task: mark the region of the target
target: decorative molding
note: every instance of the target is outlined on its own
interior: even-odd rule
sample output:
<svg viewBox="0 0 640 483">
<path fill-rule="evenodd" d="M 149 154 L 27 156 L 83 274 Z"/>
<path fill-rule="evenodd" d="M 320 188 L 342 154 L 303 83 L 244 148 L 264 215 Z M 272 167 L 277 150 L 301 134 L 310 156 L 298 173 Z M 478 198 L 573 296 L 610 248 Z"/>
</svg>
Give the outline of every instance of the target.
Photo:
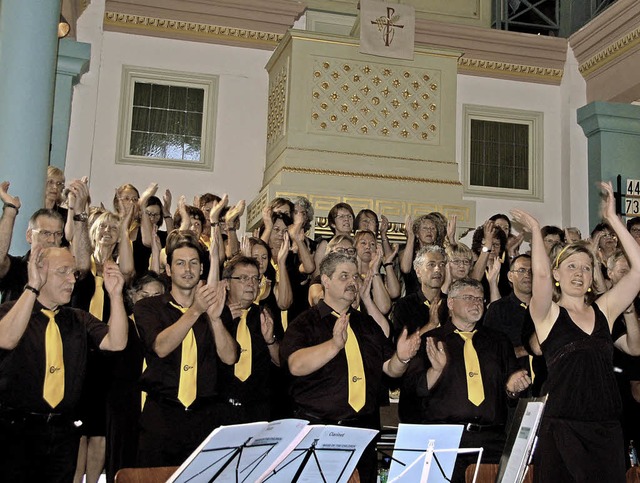
<svg viewBox="0 0 640 483">
<path fill-rule="evenodd" d="M 527 65 L 497 61 L 462 57 L 458 61 L 459 70 L 463 73 L 466 71 L 483 72 L 489 74 L 495 73 L 526 77 L 529 79 L 534 78 L 538 78 L 552 81 L 559 84 L 565 71 L 559 68 L 546 67 Z"/>
<path fill-rule="evenodd" d="M 432 159 L 426 160 L 422 158 L 418 158 L 394 156 L 382 155 L 367 154 L 366 158 L 388 159 L 392 159 L 414 161 L 431 163 L 449 165 L 458 165 L 457 161 L 430 160 Z M 289 151 L 297 151 L 314 152 L 326 154 L 345 155 L 363 155 L 359 152 L 349 152 L 317 149 L 293 147 L 289 147 Z"/>
<path fill-rule="evenodd" d="M 274 176 L 274 177 L 281 172 L 287 172 L 320 175 L 372 179 L 383 180 L 402 181 L 419 183 L 442 184 L 456 186 L 461 186 L 460 181 L 447 180 L 443 179 L 415 177 L 374 173 L 354 172 L 350 171 L 332 170 L 328 170 L 316 168 L 306 168 L 302 167 L 284 166 Z"/>
<path fill-rule="evenodd" d="M 605 48 L 601 50 L 584 62 L 580 63 L 579 68 L 580 73 L 586 78 L 612 61 L 636 47 L 640 46 L 640 27 L 635 29 Z"/>
<path fill-rule="evenodd" d="M 149 17 L 130 14 L 106 11 L 104 18 L 104 26 L 120 27 L 128 30 L 143 31 L 154 31 L 161 34 L 177 33 L 192 37 L 205 38 L 212 42 L 219 40 L 228 40 L 236 42 L 265 45 L 271 47 L 275 47 L 283 37 L 281 34 L 245 29 L 191 22 Z M 171 37 L 173 35 L 159 35 Z"/>
</svg>

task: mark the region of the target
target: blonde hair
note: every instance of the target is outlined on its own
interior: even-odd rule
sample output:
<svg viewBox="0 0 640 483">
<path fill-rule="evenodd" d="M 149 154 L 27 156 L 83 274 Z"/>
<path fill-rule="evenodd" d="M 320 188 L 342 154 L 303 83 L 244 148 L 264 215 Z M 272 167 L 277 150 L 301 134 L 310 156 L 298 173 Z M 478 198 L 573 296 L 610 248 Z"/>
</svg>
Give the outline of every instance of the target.
<svg viewBox="0 0 640 483">
<path fill-rule="evenodd" d="M 593 272 L 598 262 L 589 247 L 590 247 L 589 243 L 583 240 L 582 240 L 563 246 L 560 244 L 555 244 L 550 253 L 551 267 L 552 270 L 556 270 L 561 266 L 563 262 L 573 255 L 581 253 L 587 254 L 591 260 L 592 272 L 592 285 L 588 288 L 592 289 L 585 294 L 585 303 L 590 304 L 595 300 L 595 291 L 593 285 Z M 560 298 L 562 294 L 560 286 L 556 284 L 552 277 L 553 289 L 553 299 L 556 303 Z"/>
<path fill-rule="evenodd" d="M 473 259 L 473 253 L 471 249 L 463 243 L 459 242 L 455 245 L 448 245 L 445 249 L 446 257 L 448 261 L 452 260 L 456 256 L 468 259 L 472 261 Z"/>
<path fill-rule="evenodd" d="M 47 169 L 47 178 L 56 177 L 62 177 L 63 184 L 65 181 L 65 176 L 63 171 L 57 167 L 49 165 Z M 65 201 L 64 188 L 60 193 L 59 197 L 56 201 L 56 205 L 59 205 Z"/>
<path fill-rule="evenodd" d="M 325 255 L 331 253 L 331 252 L 335 246 L 339 245 L 343 241 L 347 240 L 350 244 L 353 249 L 355 246 L 355 242 L 354 238 L 349 235 L 337 235 L 332 238 L 328 243 L 326 248 Z"/>
<path fill-rule="evenodd" d="M 89 229 L 89 233 L 92 246 L 95 247 L 97 237 L 99 228 L 102 223 L 114 223 L 120 228 L 121 219 L 119 215 L 109 211 L 105 211 L 95 218 Z"/>
</svg>

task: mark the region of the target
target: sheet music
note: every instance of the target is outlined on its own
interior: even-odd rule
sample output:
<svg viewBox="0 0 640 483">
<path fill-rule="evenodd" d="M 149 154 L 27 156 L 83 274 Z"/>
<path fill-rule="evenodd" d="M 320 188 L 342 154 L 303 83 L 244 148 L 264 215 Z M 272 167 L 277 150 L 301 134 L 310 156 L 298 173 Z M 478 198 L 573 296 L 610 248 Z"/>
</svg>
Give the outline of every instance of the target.
<svg viewBox="0 0 640 483">
<path fill-rule="evenodd" d="M 400 423 L 398 429 L 393 457 L 396 461 L 392 460 L 388 478 L 390 482 L 399 477 L 402 472 L 417 459 L 423 457 L 427 448 L 430 439 L 435 441 L 435 449 L 454 449 L 459 447 L 463 429 L 463 425 L 426 425 L 406 424 Z M 435 453 L 447 477 L 451 477 L 456 458 L 456 452 Z M 416 482 L 421 480 L 423 464 L 416 464 L 400 480 L 404 482 Z M 429 476 L 429 483 L 444 483 L 446 482 L 434 460 Z M 401 465 L 398 461 L 405 463 Z M 407 451 L 411 449 L 417 451 Z"/>
<path fill-rule="evenodd" d="M 285 419 L 269 423 L 263 422 L 220 427 L 213 431 L 190 457 L 172 476 L 169 482 L 184 483 L 195 483 L 208 482 L 231 458 L 235 458 L 216 479 L 217 482 L 256 482 L 259 476 L 277 464 L 287 453 L 292 445 L 294 446 L 306 435 L 308 421 L 293 419 Z M 245 445 L 241 452 L 237 449 Z"/>
<path fill-rule="evenodd" d="M 375 437 L 378 431 L 374 430 L 336 426 L 312 426 L 310 431 L 298 445 L 282 462 L 273 473 L 267 476 L 264 481 L 268 483 L 282 482 L 287 483 L 292 481 L 298 469 L 303 462 L 307 450 L 315 441 L 315 453 L 322 471 L 322 476 L 314 457 L 309 458 L 298 481 L 312 483 L 322 482 L 324 478 L 328 482 L 340 483 L 347 482 L 353 472 L 362 453 L 366 447 Z"/>
</svg>

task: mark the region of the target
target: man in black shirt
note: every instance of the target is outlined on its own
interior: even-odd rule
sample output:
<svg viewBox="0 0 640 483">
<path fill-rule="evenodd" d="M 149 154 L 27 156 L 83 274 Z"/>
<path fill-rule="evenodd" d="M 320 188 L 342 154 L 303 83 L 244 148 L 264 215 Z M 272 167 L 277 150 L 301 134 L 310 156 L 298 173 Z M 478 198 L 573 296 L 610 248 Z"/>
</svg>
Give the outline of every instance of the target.
<svg viewBox="0 0 640 483">
<path fill-rule="evenodd" d="M 104 287 L 110 296 L 111 310 L 108 325 L 84 311 L 67 307 L 75 283 L 76 267 L 74 259 L 68 249 L 35 247 L 28 263 L 28 282 L 18 300 L 0 305 L 0 467 L 3 481 L 73 481 L 80 435 L 74 426 L 75 412 L 86 372 L 86 360 L 89 344 L 93 344 L 103 350 L 115 351 L 124 349 L 127 341 L 127 320 L 122 293 L 124 278 L 115 263 L 106 263 L 104 267 Z"/>
<path fill-rule="evenodd" d="M 240 347 L 240 359 L 234 366 L 220 366 L 220 395 L 221 399 L 220 416 L 226 425 L 270 420 L 270 408 L 273 370 L 279 363 L 279 344 L 274 333 L 274 323 L 267 309 L 263 311 L 258 305 L 253 303 L 256 297 L 260 278 L 258 263 L 255 259 L 237 255 L 226 264 L 222 276 L 227 288 L 227 302 L 221 317 L 229 333 L 234 336 Z M 248 339 L 242 336 L 247 335 Z"/>
<path fill-rule="evenodd" d="M 506 334 L 511 341 L 518 361 L 522 368 L 529 369 L 529 356 L 522 342 L 521 334 L 532 293 L 532 282 L 531 259 L 529 255 L 524 254 L 515 257 L 511 263 L 508 278 L 513 288 L 513 292 L 507 296 L 500 299 L 490 304 L 485 315 L 483 323 L 486 327 L 492 328 Z"/>
<path fill-rule="evenodd" d="M 420 335 L 438 326 L 441 316 L 444 321 L 448 316 L 446 305 L 446 295 L 441 292 L 445 277 L 446 263 L 444 250 L 439 245 L 429 245 L 420 249 L 413 263 L 414 268 L 420 283 L 420 290 L 405 296 L 395 303 L 391 317 L 393 322 L 394 334 L 399 335 L 405 327 L 410 334 L 418 331 Z M 414 391 L 402 389 L 404 378 L 400 385 L 400 395 L 398 407 L 399 420 L 404 423 L 419 423 L 419 416 L 422 403 Z"/>
<path fill-rule="evenodd" d="M 143 344 L 147 366 L 141 378 L 141 388 L 148 393 L 142 414 L 138 454 L 138 465 L 143 467 L 180 465 L 219 423 L 216 413 L 218 359 L 225 364 L 234 364 L 238 358 L 237 345 L 224 326 L 220 317 L 224 304 L 224 289 L 220 284 L 216 287 L 200 283 L 202 266 L 199 242 L 193 233 L 173 231 L 167 239 L 167 273 L 171 278 L 172 288 L 170 293 L 141 300 L 134 306 L 134 314 Z"/>
<path fill-rule="evenodd" d="M 484 447 L 483 463 L 498 463 L 506 439 L 505 426 L 507 415 L 507 396 L 516 398 L 531 382 L 525 370 L 518 368 L 512 345 L 504 334 L 476 324 L 483 315 L 484 295 L 481 283 L 471 279 L 461 279 L 451 285 L 447 302 L 451 319 L 439 327 L 430 331 L 423 336 L 423 343 L 426 349 L 410 362 L 405 378 L 407 382 L 404 386 L 413 387 L 417 395 L 424 398 L 421 423 L 465 424 L 460 447 Z M 474 462 L 477 455 L 468 456 L 458 455 L 452 480 L 463 482 L 466 466 Z M 479 364 L 479 372 L 469 353 L 472 348 Z M 478 378 L 480 394 L 476 393 Z"/>
<path fill-rule="evenodd" d="M 281 347 L 281 361 L 287 364 L 293 378 L 291 391 L 296 409 L 295 415 L 316 424 L 332 424 L 377 429 L 379 406 L 378 399 L 383 372 L 391 377 L 401 377 L 420 343 L 417 333 L 410 337 L 404 331 L 399 338 L 396 350 L 373 319 L 350 307 L 357 295 L 360 278 L 355 258 L 336 252 L 327 255 L 320 264 L 321 281 L 324 289 L 324 300 L 302 314 L 293 321 L 285 334 Z M 372 445 L 361 459 L 359 466 L 361 481 L 375 481 L 375 453 Z"/>
</svg>

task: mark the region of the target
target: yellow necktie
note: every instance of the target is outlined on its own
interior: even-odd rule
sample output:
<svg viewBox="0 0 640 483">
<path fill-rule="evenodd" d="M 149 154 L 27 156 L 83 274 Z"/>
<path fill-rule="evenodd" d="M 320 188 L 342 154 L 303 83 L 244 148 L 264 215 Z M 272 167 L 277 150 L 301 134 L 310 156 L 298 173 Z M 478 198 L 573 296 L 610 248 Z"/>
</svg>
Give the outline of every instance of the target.
<svg viewBox="0 0 640 483">
<path fill-rule="evenodd" d="M 472 339 L 477 330 L 470 332 L 464 332 L 458 330 L 454 331 L 464 340 L 464 347 L 463 351 L 464 355 L 465 369 L 467 377 L 468 398 L 474 405 L 479 406 L 485 399 L 479 360 L 477 353 L 473 345 Z"/>
<path fill-rule="evenodd" d="M 103 283 L 104 281 L 103 277 L 97 275 L 96 263 L 92 255 L 91 262 L 91 271 L 94 277 L 95 283 L 95 288 L 94 293 L 90 302 L 89 312 L 101 321 L 103 317 L 104 295 Z"/>
<path fill-rule="evenodd" d="M 49 319 L 45 334 L 45 357 L 46 363 L 43 390 L 43 397 L 52 408 L 55 408 L 62 400 L 64 396 L 65 380 L 65 375 L 63 355 L 63 346 L 59 328 L 55 320 L 56 312 L 46 309 L 40 309 Z"/>
<path fill-rule="evenodd" d="M 273 258 L 270 262 L 275 271 L 275 283 L 279 283 L 280 279 L 279 267 L 278 264 L 273 261 Z"/>
<path fill-rule="evenodd" d="M 252 366 L 252 349 L 251 336 L 247 324 L 247 315 L 250 309 L 242 310 L 242 314 L 237 328 L 236 339 L 240 347 L 240 357 L 234 368 L 234 375 L 241 381 L 246 381 L 251 374 Z"/>
<path fill-rule="evenodd" d="M 253 302 L 255 305 L 259 305 L 259 303 L 264 295 L 266 291 L 267 285 L 267 280 L 265 275 L 262 275 L 259 286 L 259 292 Z"/>
<path fill-rule="evenodd" d="M 347 338 L 344 349 L 346 354 L 348 370 L 348 386 L 349 390 L 348 401 L 350 406 L 357 412 L 365 405 L 366 399 L 366 382 L 362 358 L 358 342 L 349 322 L 347 322 Z M 332 315 L 339 319 L 340 314 L 332 310 Z M 349 320 L 349 313 L 347 316 Z"/>
<path fill-rule="evenodd" d="M 189 407 L 196 398 L 197 390 L 197 345 L 193 329 L 191 328 L 187 333 L 181 344 L 182 348 L 178 394 L 178 399 L 185 407 Z M 172 302 L 170 304 L 184 314 L 188 309 Z"/>
</svg>

